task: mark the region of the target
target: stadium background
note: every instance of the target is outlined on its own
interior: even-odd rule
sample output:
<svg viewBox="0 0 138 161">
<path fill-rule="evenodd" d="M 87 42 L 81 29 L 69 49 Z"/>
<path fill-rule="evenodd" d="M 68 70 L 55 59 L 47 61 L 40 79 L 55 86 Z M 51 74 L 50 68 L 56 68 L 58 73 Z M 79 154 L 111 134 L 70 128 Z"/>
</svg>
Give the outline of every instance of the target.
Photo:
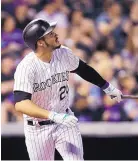
<svg viewBox="0 0 138 161">
<path fill-rule="evenodd" d="M 58 23 L 56 30 L 62 43 L 72 49 L 74 54 L 75 54 L 94 68 L 108 81 L 121 90 L 125 94 L 138 94 L 138 11 L 138 0 L 128 0 L 48 0 L 1 0 L 1 83 L 1 102 L 2 144 L 2 159 L 28 159 L 27 153 L 25 148 L 23 135 L 9 135 L 14 131 L 18 131 L 18 126 L 15 125 L 22 122 L 22 115 L 16 112 L 14 108 L 13 94 L 12 94 L 14 78 L 14 72 L 17 65 L 30 50 L 24 43 L 22 37 L 22 31 L 28 22 L 35 18 L 42 18 L 51 21 L 57 21 Z M 116 103 L 107 96 L 97 87 L 85 81 L 78 76 L 70 74 L 70 106 L 81 123 L 87 127 L 87 123 L 91 123 L 92 127 L 98 125 L 99 129 L 103 126 L 109 125 L 113 127 L 120 124 L 123 127 L 128 124 L 128 126 L 124 131 L 124 136 L 119 133 L 118 126 L 114 129 L 118 132 L 116 137 L 113 132 L 109 137 L 108 130 L 106 130 L 106 136 L 92 134 L 87 136 L 86 132 L 83 137 L 84 143 L 84 159 L 132 159 L 136 157 L 138 158 L 136 150 L 138 147 L 138 139 L 134 131 L 138 130 L 134 128 L 131 134 L 129 128 L 135 127 L 138 120 L 138 100 L 124 100 L 120 103 Z M 3 132 L 8 127 L 9 132 Z"/>
</svg>

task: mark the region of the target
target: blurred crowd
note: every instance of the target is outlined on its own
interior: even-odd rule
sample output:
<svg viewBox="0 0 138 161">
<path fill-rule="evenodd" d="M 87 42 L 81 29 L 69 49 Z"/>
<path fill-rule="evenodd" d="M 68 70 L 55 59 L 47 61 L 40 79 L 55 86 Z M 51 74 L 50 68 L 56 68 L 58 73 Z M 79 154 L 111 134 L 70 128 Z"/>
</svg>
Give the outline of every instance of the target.
<svg viewBox="0 0 138 161">
<path fill-rule="evenodd" d="M 22 31 L 27 24 L 27 23 L 36 18 L 43 18 L 50 22 L 53 21 L 58 21 L 56 31 L 59 35 L 61 43 L 72 49 L 74 54 L 76 55 L 95 69 L 108 81 L 118 88 L 125 94 L 129 94 L 138 95 L 138 0 L 1 0 L 1 17 L 2 21 L 1 40 L 1 82 L 2 104 L 1 108 L 2 114 L 2 123 L 22 120 L 22 115 L 16 112 L 14 108 L 13 91 L 14 73 L 17 65 L 23 58 L 27 54 L 31 51 L 24 43 L 22 37 Z M 83 80 L 83 79 L 74 74 L 70 74 L 70 105 L 75 114 L 79 119 L 79 121 L 138 121 L 138 100 L 128 99 L 118 103 L 110 99 L 110 97 L 105 95 L 100 88 Z"/>
</svg>

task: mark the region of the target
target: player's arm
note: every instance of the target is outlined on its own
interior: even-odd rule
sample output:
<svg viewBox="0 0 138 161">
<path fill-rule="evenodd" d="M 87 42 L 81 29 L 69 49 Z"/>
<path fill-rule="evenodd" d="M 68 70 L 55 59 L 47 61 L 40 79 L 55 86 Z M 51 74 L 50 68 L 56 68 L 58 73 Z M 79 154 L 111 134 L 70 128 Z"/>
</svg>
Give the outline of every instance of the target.
<svg viewBox="0 0 138 161">
<path fill-rule="evenodd" d="M 87 81 L 96 85 L 101 88 L 102 88 L 102 89 L 106 94 L 111 96 L 115 96 L 118 102 L 122 101 L 121 100 L 121 95 L 122 95 L 121 91 L 117 89 L 101 77 L 101 75 L 94 69 L 81 60 L 79 60 L 79 64 L 77 68 L 78 69 L 73 70 L 75 71 L 70 71 L 77 74 L 81 77 Z"/>
<path fill-rule="evenodd" d="M 33 67 L 32 66 L 31 62 L 30 61 L 26 63 L 20 63 L 17 67 L 16 71 L 14 75 L 14 96 L 15 108 L 17 111 L 32 117 L 41 118 L 45 119 L 48 118 L 49 111 L 45 110 L 41 107 L 37 106 L 39 105 L 34 104 L 32 100 L 31 100 L 33 92 L 34 92 L 33 90 L 34 86 L 33 86 L 35 78 L 35 72 Z"/>
<path fill-rule="evenodd" d="M 46 109 L 41 108 L 32 102 L 31 99 L 32 94 L 26 92 L 20 91 L 14 91 L 14 95 L 15 107 L 16 111 L 17 111 L 30 116 L 33 117 L 47 119 L 49 114 L 49 111 L 45 110 Z"/>
<path fill-rule="evenodd" d="M 17 111 L 32 117 L 44 119 L 49 119 L 57 123 L 61 123 L 69 127 L 71 126 L 75 126 L 78 120 L 75 116 L 70 115 L 62 113 L 58 113 L 51 111 L 49 111 L 40 107 L 31 101 L 32 94 L 31 94 L 27 92 L 19 91 L 14 91 L 14 95 L 15 107 L 16 111 Z"/>
<path fill-rule="evenodd" d="M 73 71 L 70 72 L 75 73 L 77 74 L 84 79 L 89 82 L 96 85 L 101 88 L 103 88 L 107 86 L 108 86 L 108 82 L 102 78 L 100 74 L 93 68 L 91 67 L 81 60 L 79 60 L 79 64 L 78 68 Z"/>
</svg>

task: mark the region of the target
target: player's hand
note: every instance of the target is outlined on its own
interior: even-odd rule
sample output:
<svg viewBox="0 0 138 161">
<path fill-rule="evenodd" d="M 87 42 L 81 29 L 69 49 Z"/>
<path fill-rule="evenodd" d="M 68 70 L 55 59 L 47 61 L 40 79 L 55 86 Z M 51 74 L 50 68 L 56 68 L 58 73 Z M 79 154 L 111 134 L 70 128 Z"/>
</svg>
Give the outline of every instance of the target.
<svg viewBox="0 0 138 161">
<path fill-rule="evenodd" d="M 65 125 L 68 127 L 75 126 L 78 121 L 78 119 L 74 116 L 67 114 L 52 112 L 50 112 L 49 117 L 49 119 L 57 123 Z"/>
<path fill-rule="evenodd" d="M 117 100 L 115 101 L 120 102 L 122 100 L 121 95 L 122 97 L 122 92 L 113 86 L 114 85 L 109 84 L 109 86 L 107 88 L 103 90 L 107 95 L 111 96 L 111 98 Z"/>
</svg>

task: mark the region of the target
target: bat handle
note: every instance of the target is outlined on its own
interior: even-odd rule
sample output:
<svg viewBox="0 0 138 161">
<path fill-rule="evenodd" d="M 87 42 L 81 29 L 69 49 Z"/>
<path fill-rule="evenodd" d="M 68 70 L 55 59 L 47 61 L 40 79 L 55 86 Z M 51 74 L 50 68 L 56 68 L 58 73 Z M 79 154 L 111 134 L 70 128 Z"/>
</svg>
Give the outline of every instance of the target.
<svg viewBox="0 0 138 161">
<path fill-rule="evenodd" d="M 116 96 L 111 95 L 111 99 L 115 98 Z M 121 97 L 122 99 L 122 96 Z"/>
<path fill-rule="evenodd" d="M 124 99 L 138 99 L 138 96 L 130 95 L 121 95 L 121 98 Z M 117 96 L 111 96 L 111 99 L 115 98 Z"/>
<path fill-rule="evenodd" d="M 122 95 L 122 97 L 121 95 L 122 99 L 138 99 L 138 95 Z"/>
</svg>

